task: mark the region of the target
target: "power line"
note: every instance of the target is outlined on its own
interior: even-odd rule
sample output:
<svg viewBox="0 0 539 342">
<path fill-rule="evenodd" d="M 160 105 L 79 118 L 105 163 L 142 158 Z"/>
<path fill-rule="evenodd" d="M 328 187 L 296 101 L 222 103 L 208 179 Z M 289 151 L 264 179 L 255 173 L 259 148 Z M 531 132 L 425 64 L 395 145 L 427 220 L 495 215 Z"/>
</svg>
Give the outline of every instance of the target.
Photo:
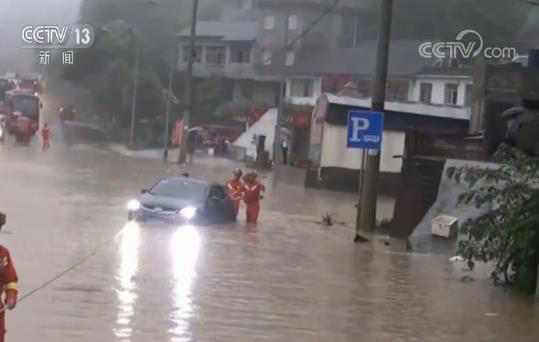
<svg viewBox="0 0 539 342">
<path fill-rule="evenodd" d="M 316 19 L 312 21 L 310 25 L 305 28 L 299 35 L 292 40 L 285 46 L 279 50 L 275 51 L 277 55 L 285 53 L 299 41 L 304 37 L 324 18 L 329 14 L 335 10 L 338 5 L 342 0 L 335 0 L 332 4 L 327 7 Z M 262 64 L 271 63 L 272 57 L 262 60 Z M 287 27 L 284 29 L 288 29 Z"/>
</svg>

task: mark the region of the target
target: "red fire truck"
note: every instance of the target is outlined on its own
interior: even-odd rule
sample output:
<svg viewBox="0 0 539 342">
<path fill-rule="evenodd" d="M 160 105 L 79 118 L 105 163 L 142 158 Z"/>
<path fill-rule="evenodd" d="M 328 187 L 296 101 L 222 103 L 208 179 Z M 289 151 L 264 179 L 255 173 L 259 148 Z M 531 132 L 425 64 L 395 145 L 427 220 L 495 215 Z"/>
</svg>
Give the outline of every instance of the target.
<svg viewBox="0 0 539 342">
<path fill-rule="evenodd" d="M 40 93 L 41 93 L 41 87 L 38 76 L 24 76 L 20 81 L 18 85 L 19 89 L 24 89 L 32 92 L 36 94 L 36 95 Z"/>
<path fill-rule="evenodd" d="M 39 130 L 39 124 L 40 110 L 42 107 L 39 97 L 34 94 L 31 90 L 21 89 L 14 89 L 6 92 L 4 100 L 4 108 L 6 113 L 7 121 L 6 126 L 9 134 L 15 135 L 17 142 L 21 142 L 25 143 L 29 142 L 31 138 Z"/>
</svg>

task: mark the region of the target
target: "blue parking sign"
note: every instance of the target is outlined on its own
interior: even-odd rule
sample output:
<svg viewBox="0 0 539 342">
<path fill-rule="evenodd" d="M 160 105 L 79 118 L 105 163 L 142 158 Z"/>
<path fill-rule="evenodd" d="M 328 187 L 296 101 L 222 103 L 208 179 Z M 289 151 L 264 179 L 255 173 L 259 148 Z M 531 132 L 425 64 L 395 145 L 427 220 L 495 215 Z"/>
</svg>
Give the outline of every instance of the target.
<svg viewBox="0 0 539 342">
<path fill-rule="evenodd" d="M 383 112 L 358 111 L 349 111 L 348 122 L 347 147 L 350 148 L 354 148 L 374 150 L 380 150 L 381 148 L 383 129 Z"/>
</svg>

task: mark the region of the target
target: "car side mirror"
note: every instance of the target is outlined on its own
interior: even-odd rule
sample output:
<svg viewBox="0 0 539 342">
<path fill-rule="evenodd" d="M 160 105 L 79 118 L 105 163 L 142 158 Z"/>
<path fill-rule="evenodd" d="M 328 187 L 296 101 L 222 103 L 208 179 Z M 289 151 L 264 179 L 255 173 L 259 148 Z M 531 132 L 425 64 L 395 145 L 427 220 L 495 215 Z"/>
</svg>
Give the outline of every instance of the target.
<svg viewBox="0 0 539 342">
<path fill-rule="evenodd" d="M 147 193 L 150 191 L 147 189 L 142 189 L 141 192 L 143 194 Z"/>
</svg>

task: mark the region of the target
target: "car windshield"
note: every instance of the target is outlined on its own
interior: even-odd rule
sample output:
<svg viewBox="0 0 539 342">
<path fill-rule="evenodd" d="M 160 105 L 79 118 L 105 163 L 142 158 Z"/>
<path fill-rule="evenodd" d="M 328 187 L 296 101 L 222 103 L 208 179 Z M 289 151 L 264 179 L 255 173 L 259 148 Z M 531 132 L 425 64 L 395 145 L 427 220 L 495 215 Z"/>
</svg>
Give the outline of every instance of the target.
<svg viewBox="0 0 539 342">
<path fill-rule="evenodd" d="M 22 116 L 34 117 L 38 116 L 39 110 L 39 101 L 36 97 L 28 96 L 16 96 L 12 99 L 13 107 L 13 112 L 21 112 Z"/>
<path fill-rule="evenodd" d="M 150 192 L 151 194 L 160 196 L 171 197 L 180 199 L 191 200 L 196 202 L 204 200 L 208 191 L 208 186 L 202 183 L 195 182 L 191 181 L 181 180 L 163 180 L 153 187 Z"/>
</svg>

